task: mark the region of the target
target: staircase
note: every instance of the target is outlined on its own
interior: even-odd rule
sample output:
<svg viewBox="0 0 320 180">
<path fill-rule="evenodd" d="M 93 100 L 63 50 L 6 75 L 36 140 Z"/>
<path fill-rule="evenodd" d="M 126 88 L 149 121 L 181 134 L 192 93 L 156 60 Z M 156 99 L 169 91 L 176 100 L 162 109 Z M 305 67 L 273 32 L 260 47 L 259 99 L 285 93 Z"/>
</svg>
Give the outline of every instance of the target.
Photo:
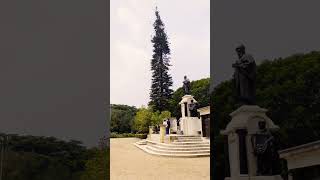
<svg viewBox="0 0 320 180">
<path fill-rule="evenodd" d="M 210 143 L 209 141 L 205 141 L 199 136 L 186 136 L 180 135 L 182 136 L 177 136 L 175 141 L 171 143 L 170 144 L 157 142 L 149 140 L 142 140 L 135 143 L 133 144 L 136 146 L 146 152 L 150 154 L 155 155 L 169 157 L 183 157 L 187 158 L 196 157 L 205 157 L 210 156 Z"/>
</svg>

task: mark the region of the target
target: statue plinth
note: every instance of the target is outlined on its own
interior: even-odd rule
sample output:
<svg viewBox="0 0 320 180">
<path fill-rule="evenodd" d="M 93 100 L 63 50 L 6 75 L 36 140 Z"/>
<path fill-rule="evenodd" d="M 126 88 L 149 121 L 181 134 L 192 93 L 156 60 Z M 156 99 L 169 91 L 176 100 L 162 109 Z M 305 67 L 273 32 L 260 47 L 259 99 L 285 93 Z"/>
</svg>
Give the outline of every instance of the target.
<svg viewBox="0 0 320 180">
<path fill-rule="evenodd" d="M 258 122 L 264 121 L 266 125 L 266 129 L 271 130 L 275 130 L 280 128 L 275 125 L 271 119 L 266 116 L 267 109 L 261 108 L 256 105 L 244 105 L 239 108 L 230 114 L 232 120 L 228 124 L 225 130 L 220 131 L 222 135 L 226 135 L 228 138 L 229 164 L 230 164 L 230 177 L 226 178 L 226 180 L 254 180 L 279 180 L 282 178 L 278 175 L 262 176 L 257 176 L 257 158 L 254 154 L 254 149 L 252 145 L 252 138 L 259 129 Z"/>
<path fill-rule="evenodd" d="M 165 135 L 166 131 L 165 133 L 165 129 L 166 127 L 162 124 L 158 125 L 160 126 L 160 143 L 164 143 Z"/>
<path fill-rule="evenodd" d="M 181 115 L 180 121 L 181 131 L 183 131 L 183 134 L 186 135 L 201 135 L 202 133 L 202 128 L 201 120 L 197 117 L 191 117 L 191 114 L 189 106 L 193 101 L 193 103 L 197 103 L 197 102 L 192 95 L 184 95 L 179 103 L 181 106 Z"/>
</svg>

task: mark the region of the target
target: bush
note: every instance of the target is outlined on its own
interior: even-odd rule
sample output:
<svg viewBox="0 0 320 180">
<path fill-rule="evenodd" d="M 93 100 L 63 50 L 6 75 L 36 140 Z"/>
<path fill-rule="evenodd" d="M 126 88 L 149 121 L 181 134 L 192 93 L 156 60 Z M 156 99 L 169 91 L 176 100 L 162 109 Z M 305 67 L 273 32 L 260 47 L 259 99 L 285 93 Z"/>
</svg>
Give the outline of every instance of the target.
<svg viewBox="0 0 320 180">
<path fill-rule="evenodd" d="M 130 133 L 125 133 L 119 134 L 115 132 L 111 132 L 111 136 L 109 137 L 114 138 L 121 138 L 134 137 L 142 139 L 146 139 L 147 138 L 147 134 L 140 134 L 136 133 L 138 134 Z"/>
</svg>

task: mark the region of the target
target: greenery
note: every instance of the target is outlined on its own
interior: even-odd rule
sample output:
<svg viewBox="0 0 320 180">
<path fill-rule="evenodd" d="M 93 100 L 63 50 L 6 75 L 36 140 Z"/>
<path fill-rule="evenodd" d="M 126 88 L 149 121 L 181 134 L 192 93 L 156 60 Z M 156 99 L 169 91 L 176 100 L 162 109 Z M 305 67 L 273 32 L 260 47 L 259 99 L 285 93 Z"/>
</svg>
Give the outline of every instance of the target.
<svg viewBox="0 0 320 180">
<path fill-rule="evenodd" d="M 173 90 L 171 89 L 172 83 L 172 78 L 168 72 L 170 64 L 169 65 L 170 57 L 169 59 L 170 51 L 169 44 L 167 38 L 166 32 L 164 30 L 164 24 L 161 19 L 158 10 L 155 10 L 156 19 L 153 25 L 155 31 L 155 35 L 153 36 L 151 41 L 153 44 L 153 55 L 151 60 L 152 82 L 150 96 L 151 102 L 150 100 L 149 105 L 153 106 L 153 110 L 161 112 L 167 110 L 169 106 L 169 100 L 171 97 Z"/>
<path fill-rule="evenodd" d="M 93 157 L 88 160 L 87 161 L 85 165 L 85 170 L 82 174 L 81 176 L 81 180 L 104 180 L 109 179 L 110 175 L 110 168 L 109 164 L 110 160 L 110 150 L 111 149 L 107 148 L 102 149 L 94 148 L 91 150 L 92 156 Z"/>
<path fill-rule="evenodd" d="M 111 132 L 124 133 L 129 133 L 133 132 L 134 128 L 133 127 L 133 121 L 137 111 L 137 108 L 133 106 L 121 105 L 111 104 L 111 117 L 110 130 Z"/>
<path fill-rule="evenodd" d="M 108 171 L 105 171 L 108 167 L 109 152 L 103 150 L 103 158 L 98 157 L 95 152 L 102 151 L 94 148 L 90 149 L 84 147 L 80 141 L 71 140 L 70 142 L 59 140 L 53 137 L 24 136 L 14 135 L 10 135 L 10 139 L 8 145 L 8 149 L 5 154 L 3 172 L 3 179 L 16 180 L 73 180 L 86 179 L 82 177 L 88 173 L 91 166 L 90 162 L 95 159 L 99 163 L 95 165 L 105 170 L 99 174 L 99 177 L 94 180 L 105 180 L 108 175 Z M 3 136 L 6 134 L 0 134 Z"/>
<path fill-rule="evenodd" d="M 159 111 L 155 111 L 155 113 L 151 107 L 145 108 L 147 107 L 141 107 L 136 114 L 134 121 L 134 128 L 137 132 L 142 133 L 148 133 L 149 131 L 149 126 L 152 126 L 159 125 L 163 120 L 171 117 L 171 113 L 168 111 L 163 111 L 160 113 Z"/>
<path fill-rule="evenodd" d="M 130 133 L 124 133 L 120 134 L 112 132 L 110 136 L 112 138 L 121 138 L 134 137 L 138 138 L 143 139 L 147 138 L 147 134 L 140 134 L 136 133 L 138 134 Z"/>
<path fill-rule="evenodd" d="M 279 139 L 279 149 L 283 149 L 320 139 L 320 114 L 319 110 L 320 106 L 320 53 L 315 51 L 307 54 L 297 54 L 283 59 L 279 58 L 272 61 L 266 60 L 259 65 L 257 69 L 257 104 L 261 107 L 265 108 L 269 110 L 267 114 L 275 123 L 281 127 L 279 132 L 275 134 Z M 228 156 L 223 151 L 223 141 L 219 131 L 225 128 L 228 122 L 231 120 L 229 114 L 237 108 L 234 96 L 233 85 L 233 80 L 228 80 L 218 85 L 214 90 L 212 96 L 212 102 L 215 110 L 213 114 L 214 123 L 215 145 L 217 149 L 215 160 L 218 171 L 216 172 L 219 179 L 223 179 L 224 175 L 225 160 L 223 159 Z"/>
</svg>

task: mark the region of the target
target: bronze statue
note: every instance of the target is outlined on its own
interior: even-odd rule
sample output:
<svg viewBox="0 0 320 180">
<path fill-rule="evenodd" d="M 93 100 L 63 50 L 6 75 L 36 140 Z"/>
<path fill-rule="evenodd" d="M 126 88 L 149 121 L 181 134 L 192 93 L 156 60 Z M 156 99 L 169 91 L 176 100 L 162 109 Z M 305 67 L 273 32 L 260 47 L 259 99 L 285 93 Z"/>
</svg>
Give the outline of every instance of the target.
<svg viewBox="0 0 320 180">
<path fill-rule="evenodd" d="M 251 105 L 255 104 L 255 91 L 256 69 L 256 64 L 254 59 L 251 55 L 246 53 L 245 51 L 245 47 L 244 45 L 240 45 L 240 46 L 236 48 L 236 51 L 239 59 L 231 66 L 235 69 L 234 76 L 236 92 L 238 100 L 243 104 Z"/>
<path fill-rule="evenodd" d="M 189 105 L 190 116 L 193 117 L 197 117 L 198 115 L 197 109 L 198 105 L 199 104 L 195 103 L 194 102 L 192 99 L 191 102 Z"/>
<path fill-rule="evenodd" d="M 252 136 L 251 140 L 254 152 L 254 154 L 257 158 L 257 174 L 258 176 L 263 175 L 271 175 L 273 174 L 272 170 L 274 153 L 274 138 L 270 132 L 266 127 L 266 122 L 264 121 L 259 121 L 258 123 L 259 129 L 257 133 Z"/>
<path fill-rule="evenodd" d="M 190 88 L 190 82 L 188 78 L 187 80 L 187 76 L 184 76 L 183 86 L 184 92 L 185 95 L 190 94 L 190 90 L 191 86 Z"/>
</svg>

